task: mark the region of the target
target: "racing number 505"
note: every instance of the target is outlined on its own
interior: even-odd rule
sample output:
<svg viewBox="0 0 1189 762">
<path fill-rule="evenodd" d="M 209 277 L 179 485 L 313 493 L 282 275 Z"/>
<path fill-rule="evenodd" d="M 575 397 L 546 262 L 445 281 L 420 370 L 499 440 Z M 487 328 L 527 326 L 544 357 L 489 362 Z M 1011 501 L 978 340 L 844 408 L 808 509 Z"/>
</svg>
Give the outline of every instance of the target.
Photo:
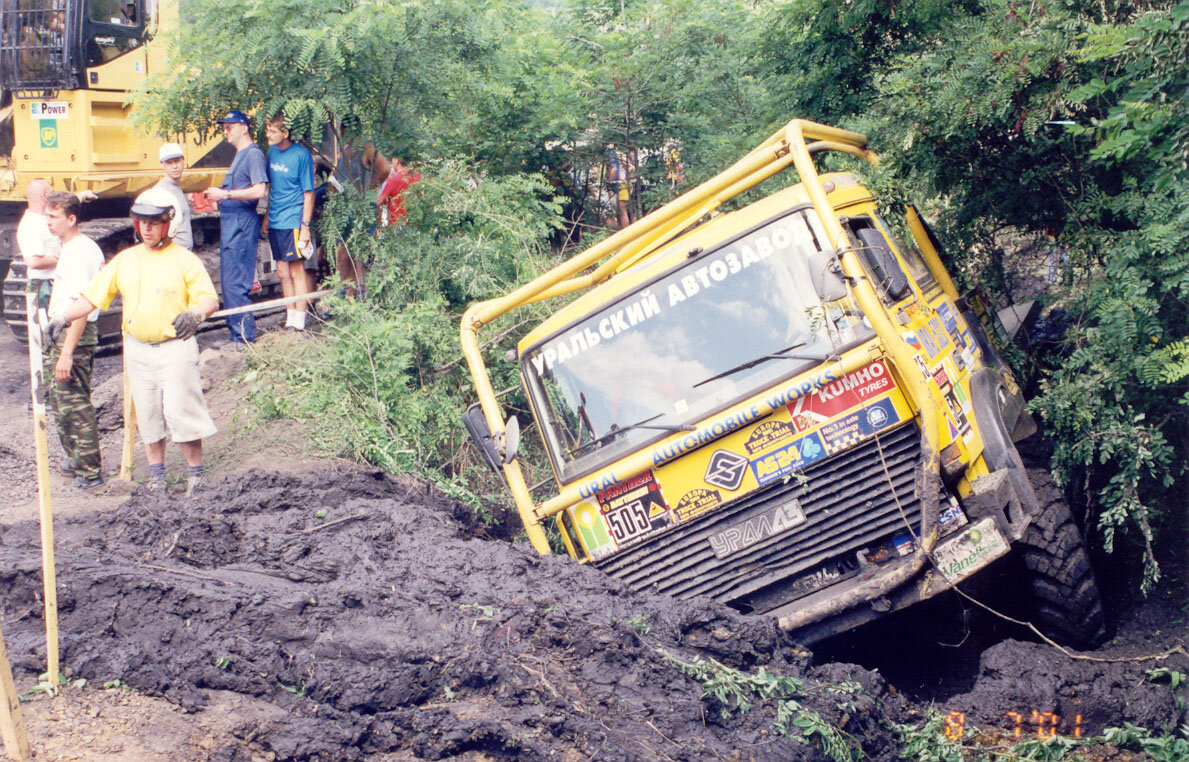
<svg viewBox="0 0 1189 762">
<path fill-rule="evenodd" d="M 647 531 L 651 526 L 647 509 L 640 499 L 609 512 L 606 516 L 613 538 L 618 542 L 622 542 Z"/>
</svg>

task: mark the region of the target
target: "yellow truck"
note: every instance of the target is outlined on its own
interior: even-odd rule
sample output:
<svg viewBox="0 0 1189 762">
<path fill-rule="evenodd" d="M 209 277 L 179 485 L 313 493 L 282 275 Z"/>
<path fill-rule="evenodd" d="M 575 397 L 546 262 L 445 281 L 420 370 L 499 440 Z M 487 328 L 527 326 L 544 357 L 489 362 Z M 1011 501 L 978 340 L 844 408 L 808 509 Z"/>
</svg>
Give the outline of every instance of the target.
<svg viewBox="0 0 1189 762">
<path fill-rule="evenodd" d="M 34 178 L 47 179 L 56 190 L 95 192 L 99 199 L 84 206 L 83 232 L 98 241 L 108 257 L 134 240 L 127 214 L 133 198 L 162 177 L 158 151 L 164 139 L 132 128 L 129 93 L 149 75 L 166 67 L 165 48 L 157 39 L 160 32 L 178 22 L 178 0 L 4 0 L 0 7 L 0 279 L 4 279 L 11 260 L 15 260 L 4 288 L 4 316 L 18 336 L 24 337 L 24 268 L 16 251 L 15 228 L 24 209 L 26 183 Z M 236 152 L 222 138 L 179 133 L 168 139 L 182 145 L 188 168 L 182 179 L 182 188 L 189 193 L 220 183 Z M 195 245 L 218 238 L 218 216 L 210 214 L 195 217 Z M 104 313 L 99 327 L 106 338 L 118 340 L 119 308 Z M 272 285 L 276 275 L 260 278 Z"/>
<path fill-rule="evenodd" d="M 835 634 L 947 591 L 1010 555 L 1023 575 L 1032 618 L 1041 631 L 1071 646 L 1089 646 L 1104 636 L 1103 609 L 1081 537 L 1060 493 L 1044 474 L 1026 469 L 1013 443 L 1036 430 L 1016 382 L 996 351 L 984 302 L 960 295 L 938 256 L 936 240 L 913 208 L 894 225 L 882 215 L 873 194 L 850 172 L 818 174 L 813 157 L 829 150 L 876 162 L 864 135 L 795 119 L 726 171 L 506 296 L 470 306 L 462 319 L 461 344 L 480 400 L 464 414 L 464 423 L 489 464 L 504 476 L 535 550 L 550 553 L 544 522 L 552 521 L 568 553 L 635 588 L 681 597 L 706 596 L 745 612 L 771 615 L 807 643 Z M 518 462 L 519 422 L 504 418 L 480 350 L 480 330 L 500 316 L 533 302 L 568 297 L 569 301 L 520 339 L 516 352 L 522 384 L 556 481 L 556 493 L 539 502 L 531 496 Z M 791 167 L 800 181 L 735 210 L 719 213 L 726 202 Z"/>
</svg>

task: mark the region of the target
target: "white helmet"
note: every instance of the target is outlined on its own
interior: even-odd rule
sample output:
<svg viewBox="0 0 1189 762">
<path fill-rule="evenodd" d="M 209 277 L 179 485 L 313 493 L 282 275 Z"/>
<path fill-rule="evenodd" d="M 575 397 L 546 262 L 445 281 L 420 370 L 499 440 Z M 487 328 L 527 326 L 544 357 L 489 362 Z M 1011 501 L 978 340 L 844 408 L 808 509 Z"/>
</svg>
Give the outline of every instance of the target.
<svg viewBox="0 0 1189 762">
<path fill-rule="evenodd" d="M 181 216 L 178 209 L 176 199 L 167 191 L 155 187 L 142 192 L 135 200 L 131 209 L 131 216 L 139 218 L 157 220 L 161 219 L 172 220 Z"/>
</svg>

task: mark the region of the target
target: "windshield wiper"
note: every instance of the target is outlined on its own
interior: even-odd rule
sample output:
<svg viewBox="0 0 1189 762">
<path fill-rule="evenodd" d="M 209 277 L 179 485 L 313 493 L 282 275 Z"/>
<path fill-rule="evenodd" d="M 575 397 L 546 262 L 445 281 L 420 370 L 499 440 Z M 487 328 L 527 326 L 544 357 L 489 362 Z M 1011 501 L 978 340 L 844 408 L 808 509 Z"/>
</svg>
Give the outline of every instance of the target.
<svg viewBox="0 0 1189 762">
<path fill-rule="evenodd" d="M 634 429 L 651 429 L 675 432 L 680 431 L 694 431 L 697 427 L 687 424 L 678 425 L 668 424 L 651 424 L 649 423 L 665 414 L 661 413 L 633 424 L 613 429 L 606 434 L 581 445 L 568 451 L 567 454 L 572 456 L 583 453 L 617 436 Z"/>
<path fill-rule="evenodd" d="M 695 388 L 726 377 L 769 361 L 779 359 L 792 359 L 809 360 L 819 362 L 838 358 L 836 352 L 825 355 L 815 354 L 795 354 L 793 350 L 806 346 L 806 342 L 799 341 L 790 346 L 772 353 L 761 355 L 694 384 L 692 388 Z"/>
</svg>

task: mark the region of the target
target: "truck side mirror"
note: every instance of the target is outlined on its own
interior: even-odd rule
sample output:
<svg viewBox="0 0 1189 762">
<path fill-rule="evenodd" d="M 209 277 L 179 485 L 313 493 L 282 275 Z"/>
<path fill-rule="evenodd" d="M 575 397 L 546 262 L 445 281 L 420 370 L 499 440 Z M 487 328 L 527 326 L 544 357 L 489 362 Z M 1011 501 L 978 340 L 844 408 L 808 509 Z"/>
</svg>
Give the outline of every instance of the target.
<svg viewBox="0 0 1189 762">
<path fill-rule="evenodd" d="M 479 403 L 473 403 L 462 416 L 464 426 L 470 438 L 479 450 L 488 466 L 498 474 L 502 474 L 501 459 L 497 452 L 494 440 L 489 429 L 483 412 Z"/>
<path fill-rule="evenodd" d="M 811 254 L 808 261 L 811 282 L 819 298 L 826 303 L 838 300 L 847 295 L 847 287 L 838 271 L 838 262 L 836 254 L 830 251 L 824 251 Z"/>
<path fill-rule="evenodd" d="M 515 458 L 518 452 L 520 435 L 520 429 L 518 420 L 514 415 L 507 420 L 505 427 L 504 443 L 503 464 L 511 463 Z"/>
<path fill-rule="evenodd" d="M 501 448 L 490 431 L 483 412 L 479 403 L 473 403 L 462 416 L 464 426 L 471 440 L 480 451 L 486 464 L 496 473 L 502 476 L 502 466 L 513 461 L 519 449 L 520 430 L 518 419 L 514 416 L 510 417 L 506 423 L 502 453 Z"/>
</svg>

